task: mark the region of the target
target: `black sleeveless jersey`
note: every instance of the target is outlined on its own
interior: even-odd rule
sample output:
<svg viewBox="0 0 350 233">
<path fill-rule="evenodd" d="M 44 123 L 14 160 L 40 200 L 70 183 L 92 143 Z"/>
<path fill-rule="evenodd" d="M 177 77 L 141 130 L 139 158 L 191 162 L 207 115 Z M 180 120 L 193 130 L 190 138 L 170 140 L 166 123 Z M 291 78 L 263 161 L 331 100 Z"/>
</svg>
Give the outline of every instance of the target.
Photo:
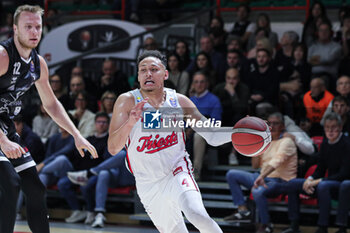
<svg viewBox="0 0 350 233">
<path fill-rule="evenodd" d="M 23 59 L 19 54 L 15 45 L 13 38 L 8 39 L 8 40 L 0 42 L 0 43 L 6 50 L 8 54 L 9 60 L 8 72 L 1 76 L 0 77 L 0 126 L 6 135 L 14 133 L 15 132 L 7 132 L 9 131 L 13 131 L 12 126 L 13 124 L 11 119 L 20 113 L 22 105 L 21 101 L 21 97 L 34 83 L 34 82 L 40 78 L 40 61 L 37 53 L 35 49 L 33 49 L 28 60 Z"/>
</svg>

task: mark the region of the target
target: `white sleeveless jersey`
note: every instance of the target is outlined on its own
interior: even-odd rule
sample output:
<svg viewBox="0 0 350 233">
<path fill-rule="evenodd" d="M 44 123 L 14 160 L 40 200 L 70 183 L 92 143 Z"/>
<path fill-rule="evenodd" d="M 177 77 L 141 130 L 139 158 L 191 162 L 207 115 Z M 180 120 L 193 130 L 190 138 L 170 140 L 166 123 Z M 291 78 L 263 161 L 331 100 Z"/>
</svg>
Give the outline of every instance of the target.
<svg viewBox="0 0 350 233">
<path fill-rule="evenodd" d="M 135 124 L 130 134 L 126 144 L 128 168 L 134 174 L 136 181 L 146 183 L 155 182 L 165 177 L 174 172 L 175 166 L 182 161 L 190 166 L 189 156 L 185 148 L 185 137 L 184 130 L 179 127 L 164 127 L 163 122 L 170 120 L 174 122 L 183 120 L 183 112 L 178 100 L 175 89 L 164 88 L 166 95 L 166 99 L 163 105 L 157 110 L 148 103 L 144 104 L 144 110 L 142 118 Z M 143 100 L 140 90 L 136 89 L 129 92 L 134 96 L 135 104 Z"/>
</svg>

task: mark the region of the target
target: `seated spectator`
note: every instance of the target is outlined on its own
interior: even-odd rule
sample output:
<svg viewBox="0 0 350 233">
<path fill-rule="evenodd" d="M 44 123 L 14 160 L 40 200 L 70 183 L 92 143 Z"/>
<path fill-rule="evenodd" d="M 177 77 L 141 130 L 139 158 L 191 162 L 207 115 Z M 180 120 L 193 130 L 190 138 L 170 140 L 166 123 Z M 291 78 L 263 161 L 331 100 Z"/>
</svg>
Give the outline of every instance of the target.
<svg viewBox="0 0 350 233">
<path fill-rule="evenodd" d="M 183 94 L 183 95 L 187 95 L 189 87 L 190 79 L 189 74 L 185 71 L 180 71 L 179 66 L 180 62 L 180 58 L 179 57 L 176 53 L 173 53 L 167 56 L 168 65 L 167 70 L 168 68 L 169 75 L 167 80 L 165 80 L 165 84 L 167 84 L 171 81 L 171 84 L 177 92 Z"/>
<path fill-rule="evenodd" d="M 197 53 L 196 58 L 199 54 L 203 52 L 207 54 L 210 57 L 211 65 L 215 72 L 217 77 L 216 80 L 224 80 L 224 70 L 225 58 L 223 54 L 214 50 L 213 43 L 213 42 L 209 36 L 202 36 L 200 40 L 200 53 Z M 196 60 L 193 60 L 186 70 L 190 75 L 197 71 L 195 68 Z"/>
<path fill-rule="evenodd" d="M 341 56 L 341 46 L 337 43 L 331 40 L 332 38 L 331 34 L 332 32 L 332 27 L 329 23 L 322 22 L 318 29 L 318 39 L 316 43 L 311 46 L 308 51 L 308 62 L 312 65 L 312 74 L 318 74 L 324 72 L 330 73 L 333 78 L 331 84 L 334 82 L 335 87 L 335 79 L 337 75 L 339 63 Z"/>
<path fill-rule="evenodd" d="M 336 83 L 336 92 L 337 96 L 342 96 L 348 100 L 349 102 L 350 100 L 350 77 L 345 75 L 343 75 L 339 77 Z M 332 110 L 333 101 L 331 101 L 328 106 L 327 109 L 323 115 L 321 122 L 320 122 L 322 126 L 324 123 L 324 119 L 327 114 L 333 111 Z"/>
<path fill-rule="evenodd" d="M 44 144 L 46 143 L 47 139 L 57 133 L 59 128 L 57 124 L 52 120 L 50 116 L 49 116 L 41 103 L 39 110 L 38 115 L 34 117 L 32 127 L 33 132 L 39 136 Z"/>
<path fill-rule="evenodd" d="M 211 39 L 213 42 L 213 46 L 214 50 L 222 54 L 224 54 L 226 53 L 226 49 L 227 47 L 225 42 L 226 42 L 227 33 L 226 32 L 223 28 L 217 27 L 211 27 L 209 30 L 208 34 Z"/>
<path fill-rule="evenodd" d="M 75 101 L 75 109 L 67 111 L 73 116 L 74 119 L 77 123 L 77 127 L 82 136 L 86 138 L 94 134 L 94 122 L 95 114 L 91 112 L 91 111 L 87 109 L 87 101 L 88 97 L 86 92 L 84 91 L 79 91 L 76 96 Z"/>
<path fill-rule="evenodd" d="M 342 121 L 342 132 L 345 136 L 349 136 L 350 132 L 350 118 L 349 114 L 350 109 L 350 105 L 349 101 L 346 97 L 342 96 L 336 96 L 332 101 L 332 112 L 336 113 L 341 117 Z"/>
<path fill-rule="evenodd" d="M 243 45 L 244 51 L 250 35 L 254 33 L 256 28 L 256 25 L 250 21 L 249 20 L 250 9 L 248 5 L 244 4 L 241 4 L 237 9 L 237 19 L 233 26 L 232 30 L 231 30 L 230 34 L 237 36 L 239 36 L 241 41 Z"/>
<path fill-rule="evenodd" d="M 78 93 L 78 92 L 82 91 L 86 91 L 85 84 L 83 77 L 84 76 L 72 76 L 70 80 L 70 91 L 69 93 L 62 96 L 60 100 L 62 104 L 67 111 L 72 110 L 75 108 L 75 100 Z M 96 98 L 92 95 L 88 95 L 87 102 L 87 107 L 90 111 L 94 111 L 98 108 L 96 108 L 97 103 Z"/>
<path fill-rule="evenodd" d="M 273 48 L 272 47 L 268 39 L 262 35 L 260 36 L 259 36 L 259 32 L 264 32 L 263 30 L 261 31 L 257 31 L 257 37 L 258 37 L 256 41 L 256 46 L 250 50 L 248 51 L 247 56 L 248 59 L 251 59 L 256 57 L 256 54 L 259 49 L 265 49 L 269 51 L 272 57 L 273 58 L 275 54 L 275 49 Z"/>
<path fill-rule="evenodd" d="M 108 114 L 99 112 L 95 117 L 95 132 L 96 132 L 93 136 L 89 136 L 87 139 L 96 149 L 97 153 L 99 157 L 96 159 L 91 159 L 90 154 L 87 152 L 84 157 L 79 156 L 79 153 L 76 149 L 69 159 L 73 167 L 76 171 L 89 169 L 95 167 L 109 157 L 110 155 L 107 150 L 108 131 L 109 123 L 109 118 Z M 73 223 L 85 220 L 85 224 L 91 224 L 94 220 L 93 205 L 90 206 L 91 202 L 87 202 L 86 211 L 83 211 L 80 203 L 77 197 L 77 193 L 75 191 L 75 186 L 66 176 L 59 179 L 57 185 L 60 192 L 67 202 L 69 206 L 72 211 L 72 215 L 64 220 L 68 223 Z M 84 189 L 80 190 L 83 191 Z"/>
<path fill-rule="evenodd" d="M 226 72 L 226 81 L 217 85 L 213 90 L 213 94 L 217 96 L 220 100 L 222 108 L 222 126 L 231 126 L 235 124 L 240 119 L 247 115 L 248 111 L 248 101 L 250 97 L 249 90 L 247 86 L 244 83 L 240 82 L 240 78 L 239 71 L 235 68 L 229 68 Z M 221 146 L 225 148 L 225 153 L 227 149 L 229 156 L 228 163 L 231 165 L 238 165 L 238 161 L 237 159 L 236 152 L 230 143 Z"/>
<path fill-rule="evenodd" d="M 299 38 L 298 34 L 294 31 L 287 31 L 286 33 L 285 31 L 280 41 L 280 45 L 281 47 L 277 52 L 274 61 L 277 68 L 281 73 L 282 77 L 285 76 L 290 76 L 293 72 L 292 60 L 293 58 L 293 50 L 295 46 L 298 42 Z"/>
<path fill-rule="evenodd" d="M 208 90 L 209 83 L 207 75 L 203 72 L 199 71 L 200 72 L 195 73 L 193 77 L 193 85 L 194 95 L 190 98 L 196 106 L 201 114 L 206 117 L 216 120 L 221 120 L 222 109 L 219 98 L 213 94 Z M 194 133 L 193 139 L 194 157 L 193 163 L 194 171 L 194 175 L 197 180 L 200 179 L 203 161 L 203 159 L 206 149 L 207 144 L 204 138 L 202 138 L 198 133 Z"/>
<path fill-rule="evenodd" d="M 113 109 L 115 101 L 116 101 L 117 97 L 115 93 L 110 91 L 106 91 L 102 96 L 101 98 L 101 102 L 100 111 L 103 112 L 107 113 L 109 116 L 110 118 L 112 115 Z"/>
<path fill-rule="evenodd" d="M 67 91 L 63 83 L 61 77 L 57 74 L 55 74 L 49 77 L 49 82 L 52 89 L 57 99 L 61 102 L 61 100 L 62 96 L 66 94 Z"/>
<path fill-rule="evenodd" d="M 18 115 L 14 118 L 14 122 L 17 134 L 19 134 L 19 135 L 24 143 L 28 149 L 35 162 L 37 163 L 41 162 L 44 158 L 45 154 L 45 148 L 39 136 L 35 133 L 32 130 L 29 126 L 25 124 L 22 115 Z"/>
<path fill-rule="evenodd" d="M 322 117 L 328 106 L 334 97 L 330 92 L 326 89 L 324 80 L 321 78 L 312 78 L 310 85 L 310 91 L 306 92 L 303 98 L 303 101 L 306 112 L 306 116 L 310 121 L 312 125 L 311 132 L 312 136 L 318 135 L 322 135 L 322 129 L 320 125 L 320 120 L 321 122 Z"/>
<path fill-rule="evenodd" d="M 208 77 L 209 81 L 209 85 L 208 87 L 210 90 L 215 86 L 218 81 L 216 73 L 214 69 L 213 68 L 209 54 L 208 54 L 204 52 L 199 52 L 196 56 L 194 60 L 195 61 L 195 65 L 193 71 L 194 72 L 189 74 L 192 75 L 192 81 L 193 79 L 194 73 L 199 72 L 197 71 L 202 71 L 206 73 Z M 192 94 L 191 92 L 192 88 L 190 88 L 190 89 L 190 97 Z"/>
<path fill-rule="evenodd" d="M 350 14 L 350 10 L 349 6 L 343 6 L 339 8 L 338 14 L 339 24 L 335 29 L 334 37 L 334 41 L 341 43 L 342 43 L 343 36 L 346 34 L 344 32 L 348 31 L 350 28 L 350 17 L 349 19 Z"/>
<path fill-rule="evenodd" d="M 174 52 L 178 55 L 180 59 L 179 66 L 179 70 L 182 71 L 184 70 L 190 65 L 191 61 L 191 52 L 189 49 L 187 42 L 183 40 L 178 40 L 175 44 L 175 50 Z"/>
<path fill-rule="evenodd" d="M 11 13 L 6 13 L 5 22 L 5 24 L 0 27 L 0 31 L 1 35 L 0 37 L 0 41 L 6 40 L 13 36 L 13 14 Z"/>
<path fill-rule="evenodd" d="M 64 129 L 60 126 L 60 132 L 50 137 L 47 142 L 47 148 L 45 158 L 41 163 L 37 164 L 36 168 L 39 174 L 39 177 L 41 181 L 46 187 L 51 186 L 57 184 L 59 179 L 65 177 L 67 172 L 74 169 L 72 164 L 68 159 L 71 155 L 75 149 L 74 138 Z M 72 116 L 69 117 L 73 120 Z"/>
<path fill-rule="evenodd" d="M 256 27 L 259 29 L 263 29 L 267 32 L 266 37 L 267 38 L 268 38 L 272 48 L 276 48 L 278 44 L 278 37 L 277 33 L 272 31 L 271 28 L 270 18 L 269 18 L 268 14 L 264 13 L 260 13 L 257 18 Z M 248 41 L 247 49 L 248 51 L 256 46 L 256 39 L 254 35 L 252 34 L 251 34 Z"/>
<path fill-rule="evenodd" d="M 237 71 L 241 71 L 241 68 L 247 63 L 247 59 L 243 56 L 239 50 L 234 49 L 228 51 L 226 57 L 226 71 L 230 68 L 235 68 L 239 70 Z"/>
<path fill-rule="evenodd" d="M 323 16 L 323 17 L 327 17 L 327 13 L 325 7 L 321 1 L 314 1 L 310 8 L 309 7 L 308 17 L 304 25 L 302 33 L 302 42 L 308 47 L 309 47 L 314 43 L 317 33 L 317 28 L 316 24 L 317 18 Z"/>
<path fill-rule="evenodd" d="M 102 69 L 102 75 L 99 81 L 99 85 L 96 91 L 96 87 L 95 86 L 95 91 L 97 94 L 97 98 L 100 99 L 103 93 L 108 90 L 113 92 L 116 93 L 117 97 L 121 94 L 130 90 L 130 85 L 129 85 L 127 76 L 119 69 L 117 67 L 114 61 L 110 60 L 106 60 L 103 62 Z"/>
<path fill-rule="evenodd" d="M 135 178 L 128 170 L 125 163 L 126 155 L 126 151 L 122 150 L 118 154 L 107 159 L 95 167 L 85 170 L 73 172 L 68 172 L 67 175 L 70 181 L 81 186 L 80 189 L 83 190 L 84 198 L 86 202 L 91 202 L 95 200 L 94 204 L 91 203 L 92 206 L 95 205 L 94 212 L 95 218 L 91 225 L 93 227 L 104 227 L 104 223 L 105 219 L 104 213 L 106 212 L 106 204 L 108 192 L 108 188 L 113 188 L 129 186 L 135 186 Z"/>
<path fill-rule="evenodd" d="M 297 71 L 299 75 L 301 83 L 302 83 L 302 93 L 304 93 L 310 90 L 310 78 L 312 73 L 311 72 L 311 67 L 309 63 L 307 61 L 307 49 L 305 45 L 301 43 L 299 43 L 293 48 L 292 57 L 292 65 L 295 71 Z"/>
<path fill-rule="evenodd" d="M 224 220 L 229 222 L 234 221 L 244 221 L 251 220 L 252 215 L 245 202 L 241 187 L 242 185 L 251 191 L 257 207 L 261 224 L 257 232 L 272 232 L 273 229 L 268 212 L 268 208 L 267 197 L 272 197 L 277 196 L 282 193 L 286 193 L 286 182 L 296 177 L 297 169 L 297 152 L 296 145 L 290 137 L 280 137 L 284 130 L 283 116 L 279 113 L 273 113 L 267 118 L 271 126 L 271 133 L 272 141 L 269 147 L 262 155 L 252 158 L 252 167 L 256 169 L 261 167 L 261 173 L 252 173 L 245 171 L 232 169 L 227 172 L 226 177 L 232 195 L 233 201 L 238 207 L 238 212 L 224 218 Z"/>
<path fill-rule="evenodd" d="M 306 179 L 301 179 L 301 178 L 290 180 L 287 185 L 288 193 L 288 213 L 291 224 L 290 228 L 284 231 L 286 233 L 300 232 L 299 227 L 299 207 L 299 194 L 302 193 L 310 195 L 317 196 L 319 208 L 318 225 L 317 233 L 326 233 L 329 223 L 329 219 L 331 203 L 331 199 L 337 196 L 333 195 L 338 192 L 342 182 L 343 181 L 350 178 L 349 165 L 350 167 L 350 143 L 349 138 L 345 136 L 341 133 L 342 121 L 340 117 L 335 113 L 331 113 L 326 116 L 324 130 L 326 139 L 322 143 L 320 148 L 318 164 L 314 173 Z M 339 206 L 338 210 L 337 223 L 340 227 L 340 232 L 346 232 L 346 221 L 344 217 L 339 215 L 341 214 L 347 216 L 348 212 L 341 211 L 345 206 Z M 328 177 L 326 177 L 326 173 L 328 170 Z M 342 223 L 339 219 L 343 219 Z"/>
<path fill-rule="evenodd" d="M 255 111 L 256 104 L 263 102 L 268 102 L 274 105 L 277 104 L 279 89 L 279 73 L 277 69 L 273 66 L 271 54 L 269 50 L 263 49 L 258 49 L 256 59 L 252 60 L 251 62 L 245 70 L 242 75 L 245 77 L 244 80 L 250 90 L 250 99 L 252 106 L 252 111 Z"/>
<path fill-rule="evenodd" d="M 242 44 L 239 37 L 238 36 L 230 35 L 227 38 L 226 42 L 227 46 L 227 51 L 233 50 L 237 50 L 241 52 L 243 54 L 241 55 L 245 54 L 245 52 L 242 48 Z"/>
</svg>

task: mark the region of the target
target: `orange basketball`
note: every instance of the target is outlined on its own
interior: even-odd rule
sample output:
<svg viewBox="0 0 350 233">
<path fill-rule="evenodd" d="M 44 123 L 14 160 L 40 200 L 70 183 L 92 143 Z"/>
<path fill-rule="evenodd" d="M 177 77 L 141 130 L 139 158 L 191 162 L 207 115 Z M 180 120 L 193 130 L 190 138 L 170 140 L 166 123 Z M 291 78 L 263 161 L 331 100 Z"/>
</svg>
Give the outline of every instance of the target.
<svg viewBox="0 0 350 233">
<path fill-rule="evenodd" d="M 243 155 L 251 157 L 257 156 L 263 153 L 267 149 L 270 144 L 271 140 L 271 135 L 269 127 L 265 121 L 257 117 L 248 116 L 248 117 L 243 118 L 236 123 L 233 128 L 233 132 L 231 136 L 232 143 L 237 152 Z"/>
</svg>

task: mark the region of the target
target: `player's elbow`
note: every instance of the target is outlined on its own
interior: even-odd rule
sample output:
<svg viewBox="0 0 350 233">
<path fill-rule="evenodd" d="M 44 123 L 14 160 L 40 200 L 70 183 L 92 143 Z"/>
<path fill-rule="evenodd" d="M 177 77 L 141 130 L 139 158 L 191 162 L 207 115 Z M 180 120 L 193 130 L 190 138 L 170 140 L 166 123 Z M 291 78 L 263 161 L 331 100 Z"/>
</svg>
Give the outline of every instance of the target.
<svg viewBox="0 0 350 233">
<path fill-rule="evenodd" d="M 109 153 L 114 156 L 115 155 L 120 152 L 121 149 L 120 149 L 116 146 L 109 143 L 108 145 L 108 149 L 107 147 Z"/>
</svg>

